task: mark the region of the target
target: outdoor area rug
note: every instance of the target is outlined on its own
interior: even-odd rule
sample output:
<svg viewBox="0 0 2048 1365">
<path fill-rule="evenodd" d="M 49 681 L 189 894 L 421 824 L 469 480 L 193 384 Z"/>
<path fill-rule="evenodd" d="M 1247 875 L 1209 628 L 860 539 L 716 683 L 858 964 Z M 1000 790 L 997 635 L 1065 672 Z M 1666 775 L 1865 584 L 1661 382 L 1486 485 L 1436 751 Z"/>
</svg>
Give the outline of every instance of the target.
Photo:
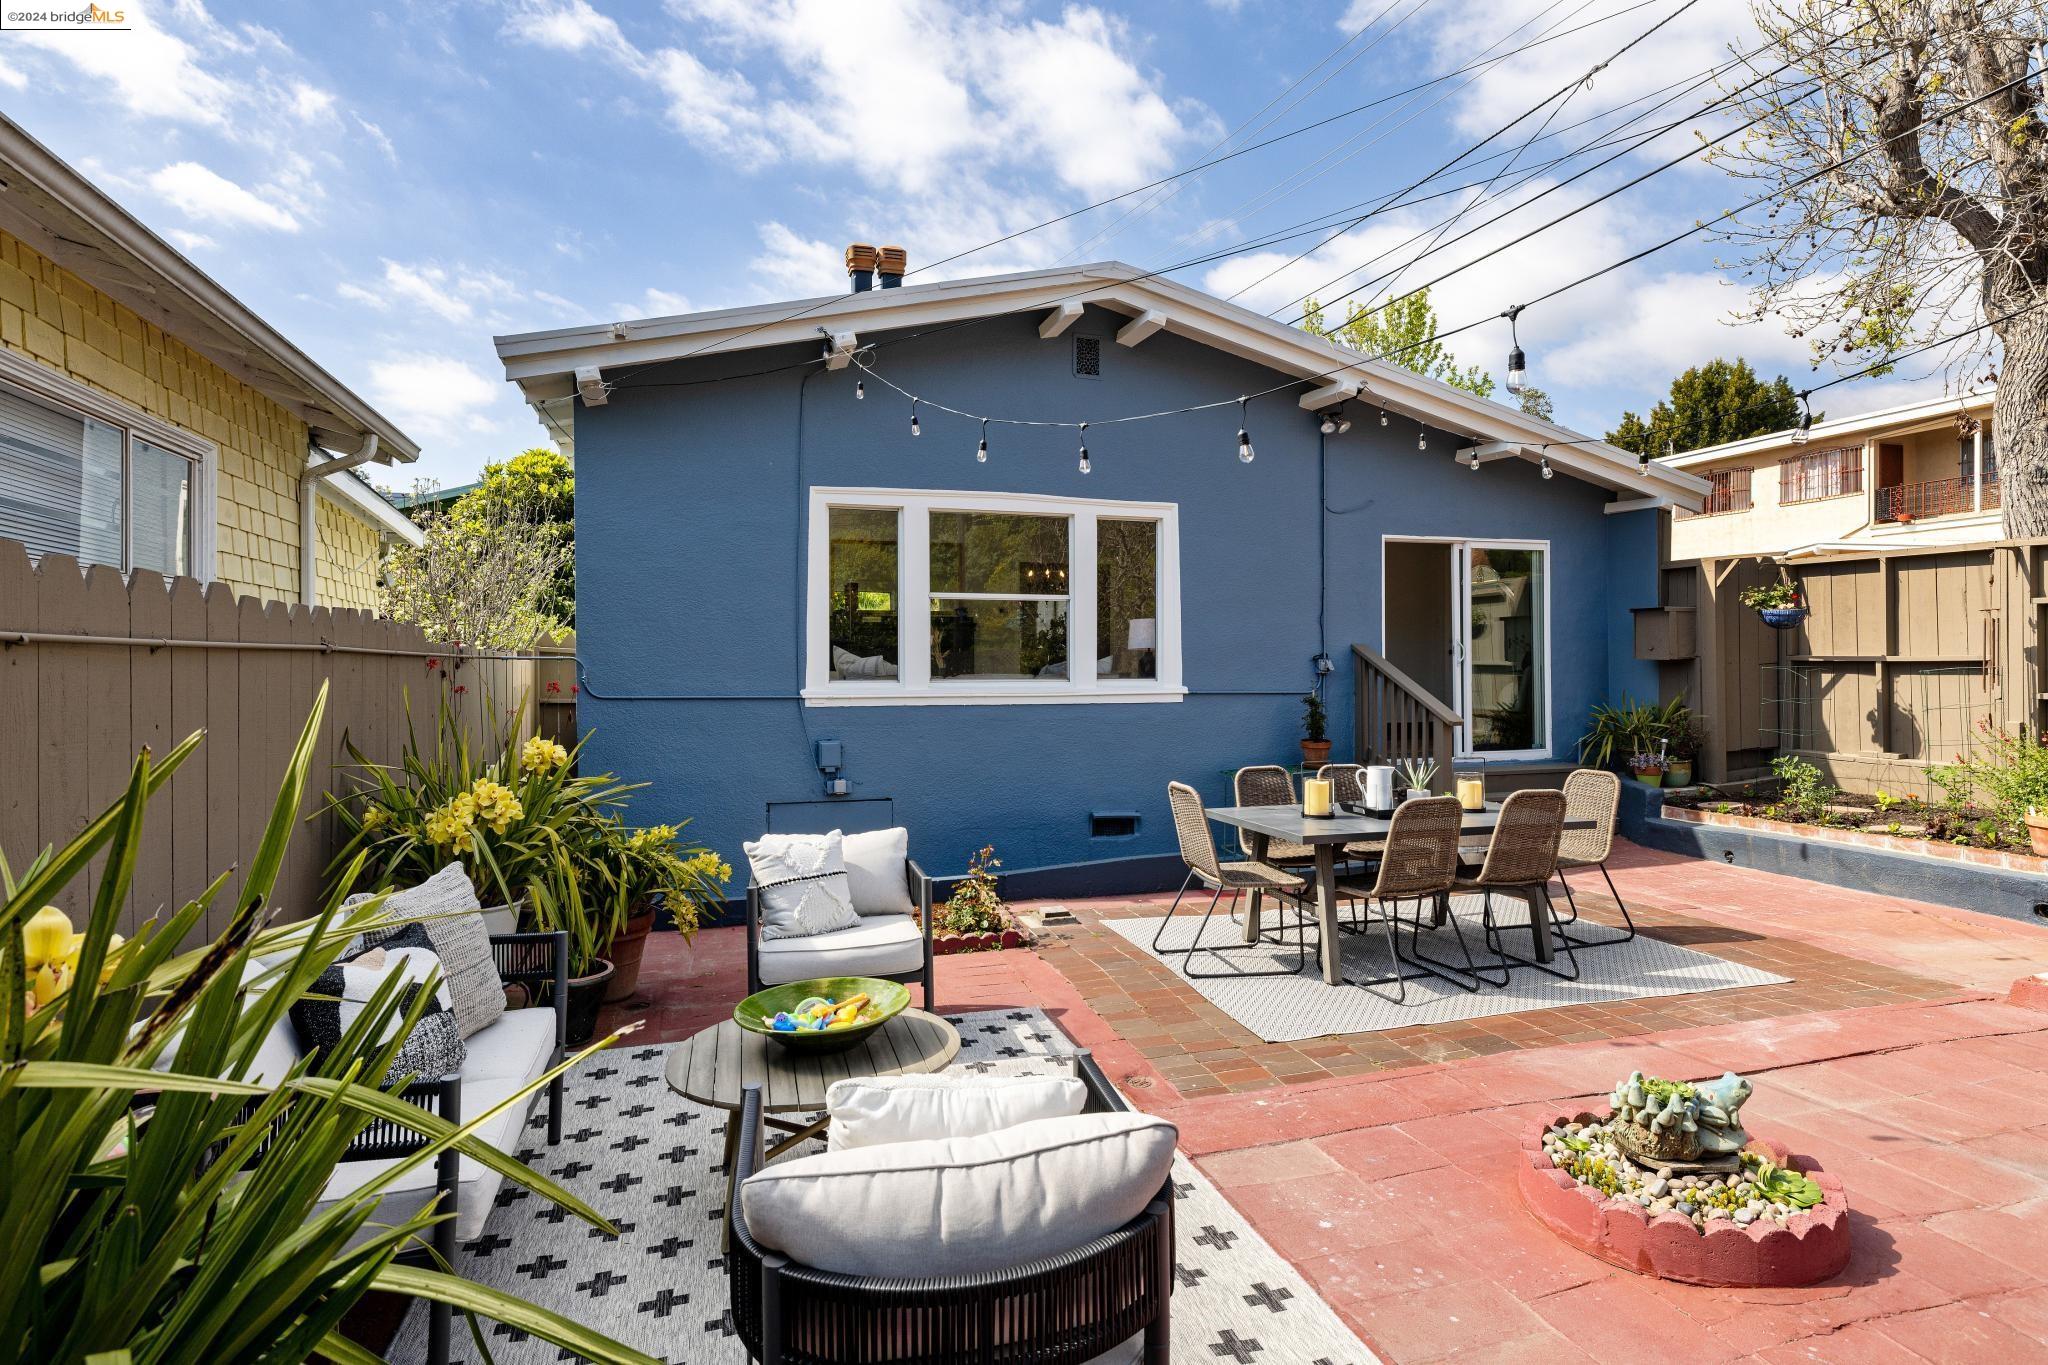
<svg viewBox="0 0 2048 1365">
<path fill-rule="evenodd" d="M 1690 994 L 1781 983 L 1789 979 L 1649 937 L 1577 951 L 1580 980 L 1566 982 L 1529 967 L 1515 966 L 1506 989 L 1484 987 L 1475 994 L 1428 975 L 1407 981 L 1405 1004 L 1394 985 L 1329 987 L 1321 980 L 1314 925 L 1308 929 L 1309 964 L 1294 976 L 1187 977 L 1185 956 L 1208 900 L 1204 897 L 1190 915 L 1186 901 L 1168 925 L 1157 956 L 1195 989 L 1265 1041 L 1276 1042 L 1376 1031 L 1606 1001 Z M 1228 901 L 1209 922 L 1202 942 L 1223 951 L 1196 953 L 1193 964 L 1197 973 L 1253 971 L 1294 966 L 1296 935 L 1291 915 L 1286 915 L 1286 946 L 1241 944 L 1239 927 L 1222 913 Z M 1346 933 L 1341 938 L 1343 975 L 1351 981 L 1391 975 L 1383 923 L 1375 913 L 1372 933 Z M 1495 914 L 1508 952 L 1530 955 L 1526 910 L 1496 897 Z M 1481 947 L 1480 898 L 1460 895 L 1452 903 L 1475 961 L 1484 966 L 1493 960 Z M 1104 919 L 1101 923 L 1149 953 L 1162 917 Z M 1439 959 L 1462 961 L 1448 927 L 1423 933 L 1421 950 Z M 1575 937 L 1598 939 L 1616 931 L 1589 921 L 1569 927 Z M 1402 931 L 1401 947 L 1408 951 L 1407 930 Z M 1569 970 L 1560 951 L 1558 966 Z"/>
<path fill-rule="evenodd" d="M 521 1156 L 613 1219 L 621 1234 L 612 1239 L 520 1188 L 503 1189 L 483 1235 L 458 1253 L 461 1273 L 564 1313 L 673 1365 L 742 1365 L 748 1358 L 729 1325 L 728 1286 L 719 1247 L 726 1183 L 720 1168 L 724 1113 L 685 1101 L 664 1083 L 667 1046 L 632 1047 L 630 1040 L 570 1073 L 562 1143 L 546 1147 L 544 1110 L 536 1110 Z M 1173 1301 L 1173 1360 L 1184 1365 L 1367 1365 L 1376 1359 L 1330 1309 L 1184 1157 L 1175 1157 L 1177 1290 Z M 1074 1050 L 1048 1017 L 1036 1009 L 947 1015 L 963 1038 L 955 1069 L 1013 1071 Z M 576 1357 L 487 1320 L 483 1325 L 492 1360 L 527 1365 Z M 426 1313 L 416 1304 L 387 1355 L 401 1365 L 425 1361 Z M 466 1323 L 457 1315 L 452 1361 L 482 1362 Z M 1137 1361 L 1136 1341 L 1104 1360 Z"/>
</svg>

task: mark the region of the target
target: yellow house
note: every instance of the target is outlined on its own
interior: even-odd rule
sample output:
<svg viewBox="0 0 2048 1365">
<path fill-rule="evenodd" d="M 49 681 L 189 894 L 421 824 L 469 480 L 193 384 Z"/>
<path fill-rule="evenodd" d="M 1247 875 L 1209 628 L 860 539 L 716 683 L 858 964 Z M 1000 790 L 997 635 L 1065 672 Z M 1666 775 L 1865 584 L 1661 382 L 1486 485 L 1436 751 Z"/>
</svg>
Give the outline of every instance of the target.
<svg viewBox="0 0 2048 1365">
<path fill-rule="evenodd" d="M 1677 563 L 1748 556 L 1802 559 L 1838 554 L 1987 543 L 1999 540 L 2001 519 L 1996 444 L 1991 422 L 1993 394 L 1988 390 L 1815 423 L 1808 433 L 1780 432 L 1667 457 L 1659 463 L 1706 478 L 1712 487 L 1700 513 L 1675 512 L 1670 534 L 1670 560 Z"/>
<path fill-rule="evenodd" d="M 4 116 L 0 116 L 0 537 L 24 542 L 33 556 L 60 552 L 90 563 L 224 581 L 240 593 L 273 600 L 375 609 L 383 548 L 395 541 L 419 543 L 419 530 L 355 473 L 358 465 L 414 461 L 417 444 L 175 250 Z"/>
</svg>

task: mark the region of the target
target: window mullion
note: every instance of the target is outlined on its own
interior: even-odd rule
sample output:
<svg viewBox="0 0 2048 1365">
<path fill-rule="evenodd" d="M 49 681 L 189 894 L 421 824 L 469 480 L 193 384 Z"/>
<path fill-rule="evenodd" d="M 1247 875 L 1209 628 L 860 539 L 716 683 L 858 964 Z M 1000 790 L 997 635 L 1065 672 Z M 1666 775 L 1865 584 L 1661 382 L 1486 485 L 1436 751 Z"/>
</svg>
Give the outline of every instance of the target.
<svg viewBox="0 0 2048 1365">
<path fill-rule="evenodd" d="M 1098 631 L 1097 624 L 1099 586 L 1097 574 L 1097 513 L 1089 511 L 1076 513 L 1071 520 L 1069 540 L 1069 601 L 1067 618 L 1068 640 L 1067 652 L 1069 684 L 1077 690 L 1094 691 L 1100 683 L 1096 668 Z"/>
<path fill-rule="evenodd" d="M 912 502 L 902 509 L 899 533 L 898 640 L 899 678 L 906 689 L 919 690 L 930 686 L 931 648 L 931 597 L 929 504 Z"/>
</svg>

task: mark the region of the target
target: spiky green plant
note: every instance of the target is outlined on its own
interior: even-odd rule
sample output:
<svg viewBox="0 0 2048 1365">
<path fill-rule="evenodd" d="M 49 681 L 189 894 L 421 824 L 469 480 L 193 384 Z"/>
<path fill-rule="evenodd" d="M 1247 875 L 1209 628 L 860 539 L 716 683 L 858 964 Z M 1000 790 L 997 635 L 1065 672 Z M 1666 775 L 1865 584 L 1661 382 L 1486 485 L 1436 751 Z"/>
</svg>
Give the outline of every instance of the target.
<svg viewBox="0 0 2048 1365">
<path fill-rule="evenodd" d="M 0 864 L 0 1247 L 0 1363 L 187 1365 L 296 1362 L 316 1354 L 349 1365 L 376 1359 L 337 1331 L 344 1314 L 373 1288 L 446 1303 L 505 1322 L 595 1360 L 641 1363 L 649 1358 L 561 1316 L 440 1269 L 396 1264 L 399 1254 L 428 1246 L 431 1227 L 454 1212 L 430 1207 L 403 1221 L 377 1222 L 378 1198 L 405 1172 L 453 1148 L 601 1228 L 602 1216 L 557 1184 L 474 1137 L 496 1108 L 455 1126 L 401 1099 L 389 1071 L 399 1045 L 432 999 L 431 982 L 404 1007 L 396 979 L 377 994 L 336 1048 L 301 1059 L 285 1076 L 250 1079 L 262 1040 L 378 908 L 339 909 L 363 858 L 352 858 L 327 902 L 307 923 L 269 925 L 271 897 L 305 787 L 325 704 L 324 688 L 301 735 L 224 929 L 209 945 L 179 953 L 228 884 L 225 872 L 198 897 L 123 943 L 115 936 L 140 847 L 146 803 L 199 745 L 197 733 L 158 759 L 143 751 L 124 795 L 61 848 L 47 849 L 19 874 Z M 421 1134 L 423 1148 L 320 1212 L 328 1181 L 352 1140 L 375 1118 Z M 26 923 L 98 859 L 103 859 L 83 931 L 50 952 L 52 915 L 30 936 Z M 586 1051 L 496 1107 L 519 1104 Z M 39 971 L 30 986 L 31 938 Z"/>
</svg>

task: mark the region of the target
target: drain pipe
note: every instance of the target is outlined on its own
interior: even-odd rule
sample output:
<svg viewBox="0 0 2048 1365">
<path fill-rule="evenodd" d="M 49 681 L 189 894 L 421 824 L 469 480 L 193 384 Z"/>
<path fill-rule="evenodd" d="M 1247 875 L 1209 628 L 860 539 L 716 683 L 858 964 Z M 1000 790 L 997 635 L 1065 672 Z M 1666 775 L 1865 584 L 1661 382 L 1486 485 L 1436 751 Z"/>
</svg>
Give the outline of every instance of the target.
<svg viewBox="0 0 2048 1365">
<path fill-rule="evenodd" d="M 317 528 L 316 507 L 320 480 L 375 460 L 381 440 L 376 433 L 370 433 L 359 451 L 352 455 L 320 458 L 318 445 L 309 447 L 307 465 L 300 482 L 300 602 L 307 607 L 318 606 L 317 569 Z"/>
</svg>

